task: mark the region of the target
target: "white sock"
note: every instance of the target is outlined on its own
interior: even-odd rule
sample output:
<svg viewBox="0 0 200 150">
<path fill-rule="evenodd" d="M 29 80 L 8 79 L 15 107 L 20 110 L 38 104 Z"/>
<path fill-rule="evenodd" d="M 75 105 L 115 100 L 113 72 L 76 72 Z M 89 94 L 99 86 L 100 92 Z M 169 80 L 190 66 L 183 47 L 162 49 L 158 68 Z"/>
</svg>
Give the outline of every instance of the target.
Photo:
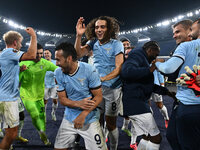
<svg viewBox="0 0 200 150">
<path fill-rule="evenodd" d="M 159 150 L 160 146 L 160 144 L 156 144 L 151 142 L 150 140 L 147 145 L 147 149 L 145 150 Z"/>
<path fill-rule="evenodd" d="M 18 137 L 22 136 L 21 135 L 22 130 L 24 125 L 24 120 L 20 120 L 19 124 L 18 133 Z"/>
<path fill-rule="evenodd" d="M 122 128 L 127 129 L 128 129 L 128 125 L 130 121 L 128 118 L 128 120 L 126 119 L 123 120 L 123 124 Z"/>
<path fill-rule="evenodd" d="M 133 125 L 131 127 L 131 145 L 136 143 L 137 135 L 137 134 Z"/>
<path fill-rule="evenodd" d="M 165 120 L 169 120 L 168 112 L 166 107 L 165 106 L 164 104 L 163 107 L 160 109 L 159 109 Z"/>
<path fill-rule="evenodd" d="M 149 141 L 142 139 L 141 139 L 138 145 L 137 150 L 147 150 L 147 146 Z"/>
<path fill-rule="evenodd" d="M 109 135 L 110 145 L 110 150 L 117 150 L 118 145 L 118 141 L 119 135 L 118 128 L 113 129 L 115 130 L 109 131 L 108 137 Z"/>
<path fill-rule="evenodd" d="M 53 103 L 52 104 L 52 112 L 54 112 L 55 114 L 57 107 L 58 109 L 58 102 L 57 104 Z"/>
</svg>

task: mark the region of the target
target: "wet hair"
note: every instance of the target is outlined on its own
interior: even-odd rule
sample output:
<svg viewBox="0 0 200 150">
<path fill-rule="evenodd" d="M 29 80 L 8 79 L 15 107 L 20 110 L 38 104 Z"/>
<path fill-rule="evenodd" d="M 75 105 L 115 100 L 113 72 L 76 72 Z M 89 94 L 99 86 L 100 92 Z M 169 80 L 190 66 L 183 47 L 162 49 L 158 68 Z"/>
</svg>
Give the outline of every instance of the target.
<svg viewBox="0 0 200 150">
<path fill-rule="evenodd" d="M 43 49 L 42 45 L 38 43 L 37 44 L 37 50 L 42 49 Z"/>
<path fill-rule="evenodd" d="M 150 41 L 146 43 L 145 43 L 142 48 L 146 51 L 149 49 L 156 50 L 160 50 L 160 48 L 157 42 L 155 41 Z"/>
<path fill-rule="evenodd" d="M 13 41 L 19 41 L 20 39 L 24 40 L 23 39 L 22 35 L 18 32 L 14 31 L 10 31 L 6 32 L 3 36 L 3 40 L 5 41 L 6 45 L 11 45 L 15 42 Z"/>
<path fill-rule="evenodd" d="M 185 30 L 187 30 L 192 26 L 193 22 L 194 21 L 187 19 L 189 20 L 183 20 L 179 22 L 175 23 L 177 24 L 172 25 L 172 29 L 174 29 L 176 26 L 181 25 L 182 25 Z"/>
<path fill-rule="evenodd" d="M 90 21 L 86 28 L 85 34 L 87 39 L 90 40 L 92 40 L 96 38 L 95 29 L 95 25 L 96 21 L 101 20 L 105 20 L 106 22 L 107 29 L 104 39 L 105 37 L 105 41 L 107 41 L 111 38 L 113 39 L 117 39 L 117 35 L 119 32 L 120 27 L 119 26 L 119 22 L 115 18 L 107 16 L 101 16 L 99 17 L 94 19 Z"/>
<path fill-rule="evenodd" d="M 76 61 L 77 59 L 77 54 L 73 44 L 66 42 L 64 42 L 60 44 L 55 48 L 55 51 L 62 50 L 63 50 L 63 57 L 66 58 L 69 56 L 72 56 L 73 61 Z"/>
</svg>

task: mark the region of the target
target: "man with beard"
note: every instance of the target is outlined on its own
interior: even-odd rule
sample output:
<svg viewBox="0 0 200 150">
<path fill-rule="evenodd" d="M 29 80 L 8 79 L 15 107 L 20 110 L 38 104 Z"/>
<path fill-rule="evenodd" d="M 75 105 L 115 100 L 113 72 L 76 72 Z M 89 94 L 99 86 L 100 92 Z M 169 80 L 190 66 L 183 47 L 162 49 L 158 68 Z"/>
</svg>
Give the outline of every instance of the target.
<svg viewBox="0 0 200 150">
<path fill-rule="evenodd" d="M 20 96 L 23 102 L 26 109 L 30 115 L 32 119 L 32 122 L 35 127 L 38 131 L 40 136 L 40 138 L 45 145 L 49 145 L 51 144 L 47 138 L 46 134 L 45 133 L 46 127 L 45 116 L 44 99 L 43 101 L 44 95 L 44 90 L 45 86 L 44 82 L 46 73 L 48 71 L 53 71 L 58 67 L 51 62 L 47 60 L 42 58 L 43 54 L 43 47 L 39 44 L 37 44 L 37 55 L 36 60 L 32 61 L 21 61 L 20 65 L 23 71 L 21 72 L 20 73 L 20 81 L 21 85 L 20 90 Z"/>
<path fill-rule="evenodd" d="M 134 127 L 134 135 L 138 136 L 143 135 L 143 137 L 140 141 L 138 148 L 140 150 L 142 149 L 147 150 L 159 150 L 161 139 L 160 132 L 152 115 L 148 101 L 153 91 L 154 87 L 154 78 L 153 73 L 156 68 L 154 59 L 158 56 L 160 51 L 160 47 L 158 46 L 157 42 L 153 41 L 148 41 L 150 42 L 145 43 L 143 47 L 136 50 L 130 52 L 128 58 L 125 62 L 122 67 L 121 76 L 124 82 L 123 87 L 123 102 L 124 114 L 122 115 L 129 117 Z"/>
<path fill-rule="evenodd" d="M 199 119 L 200 111 L 200 98 L 195 95 L 195 91 L 190 88 L 183 86 L 179 85 L 177 89 L 177 92 L 176 97 L 179 101 L 179 106 L 178 104 L 176 112 L 174 122 L 176 125 L 175 131 L 177 135 L 178 145 L 174 145 L 173 148 L 175 150 L 178 146 L 180 150 L 191 149 L 200 149 L 200 145 L 199 141 L 200 137 L 200 117 Z M 174 72 L 181 66 L 181 68 L 179 72 L 179 76 L 184 73 L 186 73 L 185 69 L 184 71 L 185 66 L 190 66 L 188 67 L 192 69 L 193 65 L 200 65 L 200 19 L 198 19 L 192 23 L 190 35 L 188 36 L 192 37 L 192 41 L 188 42 L 181 43 L 176 49 L 174 53 L 172 58 L 165 62 L 156 62 L 156 66 L 161 72 L 166 73 L 172 73 Z"/>
<path fill-rule="evenodd" d="M 55 74 L 56 79 L 58 86 L 58 90 L 57 88 L 59 99 L 61 104 L 65 106 L 65 111 L 63 119 L 57 134 L 54 146 L 56 150 L 65 150 L 74 146 L 77 135 L 82 136 L 85 142 L 86 149 L 91 150 L 107 150 L 102 130 L 100 126 L 99 119 L 100 114 L 98 109 L 96 107 L 101 103 L 102 99 L 102 95 L 100 78 L 95 68 L 90 65 L 86 63 L 77 61 L 77 54 L 73 44 L 67 43 L 62 43 L 56 47 L 56 54 L 55 52 L 56 63 L 60 68 L 56 69 Z"/>
</svg>

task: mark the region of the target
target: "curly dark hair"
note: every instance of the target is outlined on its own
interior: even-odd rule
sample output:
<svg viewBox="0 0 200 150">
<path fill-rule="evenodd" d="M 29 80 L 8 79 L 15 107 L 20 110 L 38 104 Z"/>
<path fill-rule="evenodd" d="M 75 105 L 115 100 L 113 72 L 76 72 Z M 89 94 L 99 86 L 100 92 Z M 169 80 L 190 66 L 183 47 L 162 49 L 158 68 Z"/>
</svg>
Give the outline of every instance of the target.
<svg viewBox="0 0 200 150">
<path fill-rule="evenodd" d="M 107 31 L 104 38 L 106 42 L 107 41 L 111 38 L 113 39 L 117 39 L 117 34 L 118 34 L 120 29 L 118 20 L 113 17 L 105 16 L 101 16 L 99 17 L 94 19 L 90 21 L 86 28 L 85 34 L 87 39 L 90 40 L 92 40 L 96 38 L 95 29 L 95 24 L 97 20 L 105 20 L 107 24 Z"/>
</svg>

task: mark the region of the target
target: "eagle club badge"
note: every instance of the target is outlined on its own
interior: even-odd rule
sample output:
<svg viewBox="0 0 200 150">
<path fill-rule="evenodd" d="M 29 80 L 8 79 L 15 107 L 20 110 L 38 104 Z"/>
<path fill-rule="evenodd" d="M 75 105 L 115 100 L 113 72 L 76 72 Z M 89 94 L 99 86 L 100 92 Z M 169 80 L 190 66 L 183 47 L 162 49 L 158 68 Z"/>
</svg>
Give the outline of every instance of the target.
<svg viewBox="0 0 200 150">
<path fill-rule="evenodd" d="M 78 79 L 82 86 L 83 84 L 84 86 L 84 80 L 86 79 L 82 79 L 78 78 Z"/>
<path fill-rule="evenodd" d="M 40 66 L 41 70 L 43 69 L 43 65 Z"/>
</svg>

